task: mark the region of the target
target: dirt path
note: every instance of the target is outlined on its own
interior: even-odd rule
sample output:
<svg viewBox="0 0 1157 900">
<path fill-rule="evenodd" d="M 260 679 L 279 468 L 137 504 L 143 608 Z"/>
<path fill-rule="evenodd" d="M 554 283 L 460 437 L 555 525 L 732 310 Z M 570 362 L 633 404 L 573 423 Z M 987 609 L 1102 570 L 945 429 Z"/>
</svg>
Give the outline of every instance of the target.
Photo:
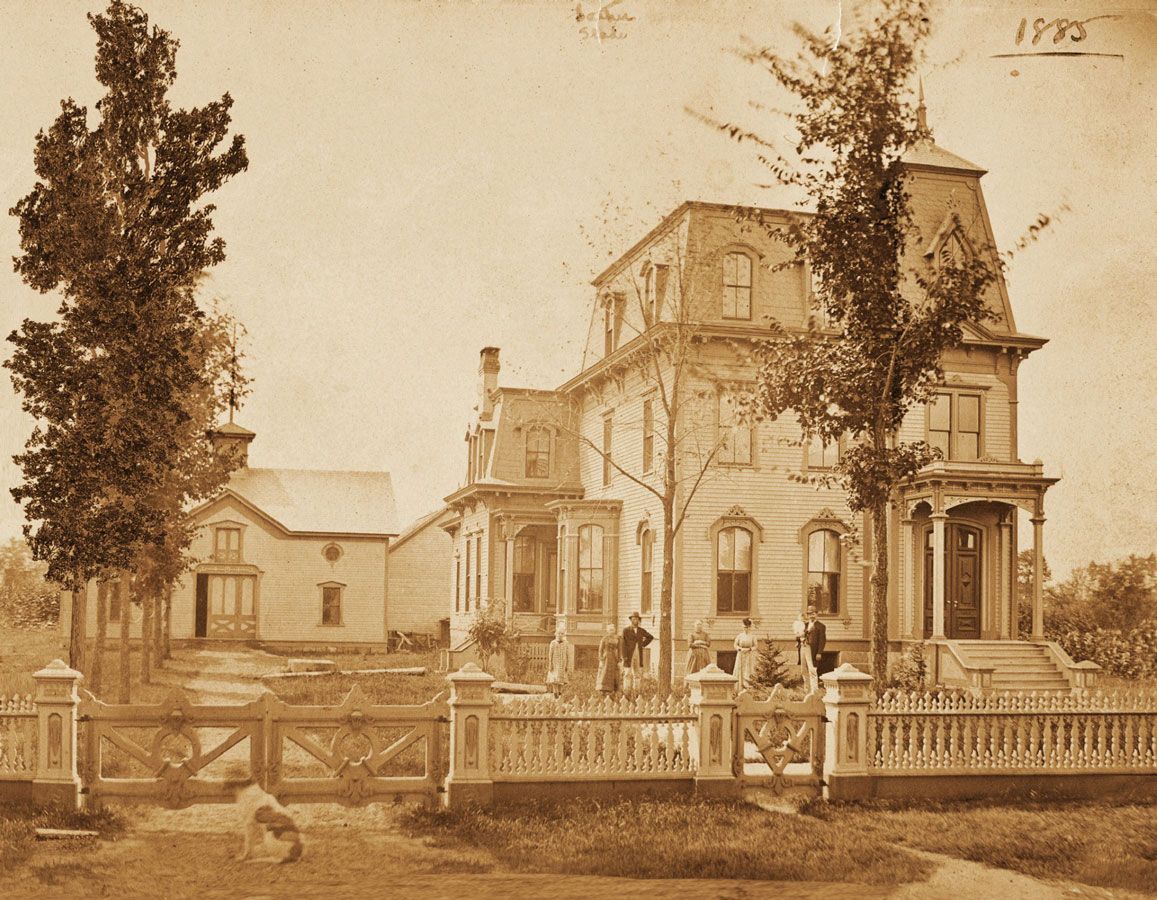
<svg viewBox="0 0 1157 900">
<path fill-rule="evenodd" d="M 228 649 L 185 648 L 176 650 L 162 668 L 155 670 L 154 679 L 156 683 L 186 689 L 198 703 L 244 703 L 256 698 L 265 688 L 259 676 L 285 670 L 286 658 L 250 648 Z"/>
</svg>

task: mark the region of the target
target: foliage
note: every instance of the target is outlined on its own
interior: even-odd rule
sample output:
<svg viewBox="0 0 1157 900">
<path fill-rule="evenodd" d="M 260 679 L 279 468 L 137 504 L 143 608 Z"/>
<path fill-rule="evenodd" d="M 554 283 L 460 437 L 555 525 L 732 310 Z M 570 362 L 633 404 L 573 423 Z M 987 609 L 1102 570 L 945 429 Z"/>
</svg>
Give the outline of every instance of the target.
<svg viewBox="0 0 1157 900">
<path fill-rule="evenodd" d="M 1145 624 L 1129 631 L 1096 627 L 1091 630 L 1072 628 L 1062 631 L 1049 633 L 1046 629 L 1046 637 L 1057 642 L 1075 661 L 1089 660 L 1101 666 L 1106 674 L 1129 679 L 1143 679 L 1157 677 L 1157 620 L 1151 620 Z"/>
<path fill-rule="evenodd" d="M 519 635 L 506 621 L 504 605 L 498 602 L 491 602 L 486 608 L 477 610 L 467 632 L 469 638 L 477 644 L 481 668 L 488 672 L 493 656 L 511 651 L 516 647 Z"/>
<path fill-rule="evenodd" d="M 927 664 L 924 643 L 918 642 L 910 647 L 903 657 L 893 667 L 885 688 L 906 691 L 919 691 L 925 689 L 927 678 Z"/>
<path fill-rule="evenodd" d="M 0 622 L 7 626 L 24 627 L 40 627 L 58 624 L 60 603 L 60 587 L 46 580 L 46 566 L 33 560 L 30 550 L 23 539 L 14 538 L 0 548 Z"/>
<path fill-rule="evenodd" d="M 777 685 L 788 687 L 794 687 L 802 683 L 797 667 L 789 664 L 782 650 L 775 641 L 768 639 L 760 641 L 752 684 L 761 688 L 770 689 Z"/>
<path fill-rule="evenodd" d="M 402 815 L 401 826 L 411 835 L 455 840 L 466 845 L 485 848 L 504 864 L 518 871 L 640 878 L 694 878 L 845 882 L 887 884 L 926 878 L 931 864 L 856 830 L 835 828 L 800 816 L 765 811 L 744 803 L 680 799 L 622 801 L 575 800 L 557 804 L 537 803 L 443 811 L 413 809 Z"/>
<path fill-rule="evenodd" d="M 1148 678 L 1157 675 L 1157 554 L 1142 556 L 1134 554 L 1115 562 L 1090 564 L 1074 570 L 1068 578 L 1058 583 L 1046 584 L 1043 593 L 1045 638 L 1058 642 L 1074 660 L 1090 660 L 1102 666 L 1106 674 L 1131 679 Z M 1023 551 L 1018 558 L 1019 623 L 1021 635 L 1031 634 L 1031 551 Z M 1050 576 L 1046 563 L 1045 576 Z"/>
<path fill-rule="evenodd" d="M 112 0 L 105 13 L 88 16 L 97 35 L 96 74 L 106 93 L 97 104 L 98 124 L 90 130 L 87 110 L 69 99 L 51 128 L 36 135 L 36 184 L 10 211 L 19 219 L 22 254 L 15 259 L 15 270 L 34 290 L 63 296 L 54 322 L 25 321 L 9 338 L 16 350 L 6 363 L 25 410 L 38 421 L 18 461 L 25 481 L 11 493 L 24 506 L 26 535 L 34 557 L 48 564 L 48 576 L 75 591 L 96 574 L 134 567 L 143 549 L 166 547 L 175 510 L 191 494 L 173 486 L 184 482 L 191 435 L 203 440 L 203 417 L 197 415 L 198 398 L 214 392 L 206 365 L 206 316 L 197 304 L 196 285 L 206 270 L 224 259 L 224 242 L 213 235 L 212 206 L 202 199 L 248 166 L 242 137 L 236 136 L 218 153 L 230 127 L 230 96 L 190 110 L 173 108 L 166 96 L 175 79 L 176 40 L 123 0 Z M 83 621 L 83 602 L 76 604 L 78 623 Z"/>
<path fill-rule="evenodd" d="M 743 56 L 765 70 L 800 102 L 789 118 L 797 134 L 792 162 L 775 152 L 773 142 L 729 123 L 713 123 L 735 138 L 753 140 L 760 148 L 760 158 L 779 182 L 805 190 L 815 210 L 784 229 L 755 214 L 756 222 L 794 249 L 795 259 L 810 266 L 824 323 L 812 319 L 806 334 L 773 322 L 771 339 L 757 349 L 759 368 L 753 411 L 770 419 L 792 409 L 805 433 L 831 443 L 848 434 L 852 444 L 833 471 L 832 479 L 845 490 L 851 510 L 870 514 L 877 557 L 873 572 L 871 670 L 878 682 L 884 682 L 887 657 L 888 504 L 896 488 L 937 455 L 925 442 L 899 442 L 897 432 L 907 412 L 928 399 L 942 378 L 941 354 L 962 342 L 964 323 L 990 319 L 984 296 L 995 278 L 996 253 L 986 247 L 942 259 L 932 268 L 918 255 L 903 153 L 930 137 L 920 115 L 909 102 L 916 66 L 930 27 L 924 0 L 884 0 L 877 18 L 858 30 L 844 29 L 837 42 L 796 25 L 804 50 L 795 60 L 785 60 L 767 49 L 750 49 Z"/>
</svg>

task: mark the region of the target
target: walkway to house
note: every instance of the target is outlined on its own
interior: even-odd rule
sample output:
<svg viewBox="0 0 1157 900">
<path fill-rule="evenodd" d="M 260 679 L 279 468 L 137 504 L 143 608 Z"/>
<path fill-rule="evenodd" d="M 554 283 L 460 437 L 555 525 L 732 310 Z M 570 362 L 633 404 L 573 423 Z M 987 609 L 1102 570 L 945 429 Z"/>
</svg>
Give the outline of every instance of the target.
<svg viewBox="0 0 1157 900">
<path fill-rule="evenodd" d="M 185 688 L 198 703 L 245 703 L 257 697 L 265 688 L 261 680 L 262 675 L 285 670 L 286 658 L 252 648 L 197 648 L 187 647 L 173 650 L 171 659 L 166 660 L 163 667 L 154 670 L 153 680 L 157 684 Z"/>
</svg>

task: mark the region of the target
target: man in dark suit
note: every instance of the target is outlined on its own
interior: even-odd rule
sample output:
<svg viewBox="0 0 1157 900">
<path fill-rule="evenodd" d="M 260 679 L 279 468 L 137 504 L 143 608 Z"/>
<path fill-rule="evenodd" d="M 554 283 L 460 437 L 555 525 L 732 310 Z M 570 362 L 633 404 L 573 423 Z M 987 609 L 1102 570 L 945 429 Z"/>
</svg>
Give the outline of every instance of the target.
<svg viewBox="0 0 1157 900">
<path fill-rule="evenodd" d="M 818 664 L 819 656 L 823 649 L 826 641 L 826 627 L 823 622 L 818 619 L 818 612 L 816 606 L 809 606 L 807 610 L 807 620 L 804 637 L 810 651 L 813 662 Z"/>
<path fill-rule="evenodd" d="M 629 617 L 630 625 L 623 630 L 622 638 L 624 675 L 624 690 L 628 695 L 632 695 L 638 691 L 643 672 L 643 651 L 654 639 L 651 634 L 640 626 L 641 620 L 640 614 L 636 612 Z"/>
</svg>

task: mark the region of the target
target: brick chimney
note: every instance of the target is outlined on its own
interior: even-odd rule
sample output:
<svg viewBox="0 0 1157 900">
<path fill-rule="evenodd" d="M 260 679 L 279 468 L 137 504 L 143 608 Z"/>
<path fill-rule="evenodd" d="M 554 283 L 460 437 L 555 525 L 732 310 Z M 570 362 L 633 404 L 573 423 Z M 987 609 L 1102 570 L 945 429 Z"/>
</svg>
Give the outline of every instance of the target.
<svg viewBox="0 0 1157 900">
<path fill-rule="evenodd" d="M 479 370 L 479 416 L 481 420 L 489 420 L 493 412 L 493 401 L 490 394 L 497 389 L 500 369 L 499 354 L 499 347 L 486 347 L 481 350 Z"/>
</svg>

